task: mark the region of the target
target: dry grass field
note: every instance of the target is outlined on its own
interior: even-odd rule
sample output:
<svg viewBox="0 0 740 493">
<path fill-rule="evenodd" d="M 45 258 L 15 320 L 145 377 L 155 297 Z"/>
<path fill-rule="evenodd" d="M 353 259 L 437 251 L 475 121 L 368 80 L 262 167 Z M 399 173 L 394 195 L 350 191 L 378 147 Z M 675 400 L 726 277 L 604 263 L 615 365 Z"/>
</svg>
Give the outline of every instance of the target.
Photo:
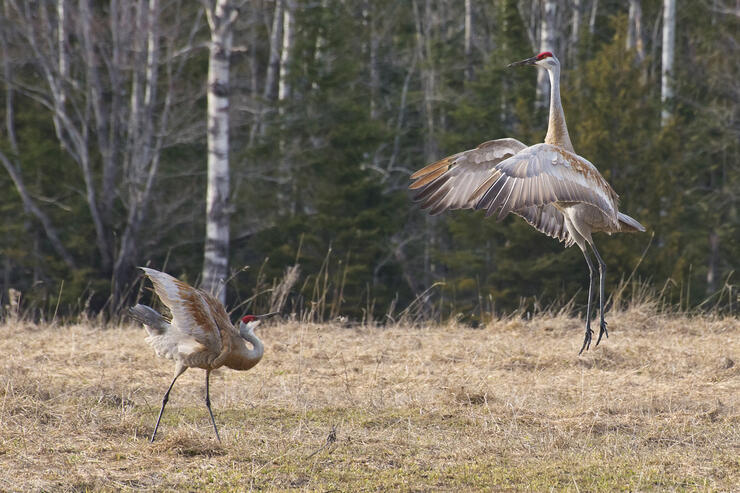
<svg viewBox="0 0 740 493">
<path fill-rule="evenodd" d="M 140 327 L 98 328 L 94 324 L 46 327 L 18 322 L 0 326 L 0 491 L 144 490 L 219 491 L 250 490 L 363 491 L 740 491 L 740 320 L 733 318 L 660 315 L 640 307 L 609 314 L 611 337 L 579 358 L 582 322 L 568 317 L 499 320 L 479 329 L 460 326 L 396 327 L 350 327 L 285 323 L 257 329 L 267 346 L 264 361 L 247 373 L 221 370 L 213 374 L 211 396 L 223 443 L 216 442 L 204 402 L 204 371 L 188 370 L 175 385 L 155 444 L 148 442 L 164 391 L 171 380 L 172 361 L 155 358 Z M 336 441 L 326 440 L 334 428 Z"/>
</svg>

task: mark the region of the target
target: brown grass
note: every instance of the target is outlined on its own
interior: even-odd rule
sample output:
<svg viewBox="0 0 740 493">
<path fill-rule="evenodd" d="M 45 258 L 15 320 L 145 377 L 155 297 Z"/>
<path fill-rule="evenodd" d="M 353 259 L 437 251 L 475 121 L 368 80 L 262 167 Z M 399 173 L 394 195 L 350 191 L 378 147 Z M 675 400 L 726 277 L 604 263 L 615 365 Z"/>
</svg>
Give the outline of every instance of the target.
<svg viewBox="0 0 740 493">
<path fill-rule="evenodd" d="M 497 321 L 482 329 L 448 326 L 378 328 L 286 323 L 259 329 L 267 348 L 263 362 L 249 372 L 219 371 L 212 378 L 212 401 L 224 444 L 216 442 L 203 401 L 204 371 L 191 369 L 177 381 L 156 443 L 147 443 L 174 366 L 170 361 L 156 358 L 144 341 L 144 330 L 130 326 L 104 330 L 88 325 L 43 327 L 15 322 L 0 327 L 0 490 L 28 491 L 113 490 L 305 490 L 374 491 L 378 490 L 737 491 L 740 480 L 740 320 L 733 318 L 668 316 L 637 309 L 609 315 L 611 339 L 577 358 L 582 338 L 582 322 L 565 317 Z M 335 425 L 336 441 L 326 440 Z"/>
</svg>

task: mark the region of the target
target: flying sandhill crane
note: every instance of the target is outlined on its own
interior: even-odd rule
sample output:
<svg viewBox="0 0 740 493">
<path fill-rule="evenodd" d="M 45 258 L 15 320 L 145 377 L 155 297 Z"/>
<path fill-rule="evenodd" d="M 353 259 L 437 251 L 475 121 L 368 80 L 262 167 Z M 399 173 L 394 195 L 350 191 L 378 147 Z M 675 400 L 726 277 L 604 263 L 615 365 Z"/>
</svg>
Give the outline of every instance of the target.
<svg viewBox="0 0 740 493">
<path fill-rule="evenodd" d="M 206 370 L 206 404 L 218 441 L 220 438 L 211 408 L 209 393 L 209 377 L 212 370 L 225 366 L 237 370 L 248 370 L 257 364 L 263 356 L 264 346 L 254 331 L 260 320 L 275 313 L 257 316 L 249 315 L 242 318 L 238 330 L 233 326 L 223 305 L 207 292 L 195 288 L 165 273 L 153 269 L 141 267 L 147 277 L 152 281 L 155 292 L 172 313 L 171 322 L 151 307 L 139 304 L 129 309 L 129 315 L 143 324 L 149 335 L 146 340 L 155 350 L 158 356 L 173 359 L 176 364 L 173 380 L 164 396 L 158 418 L 150 442 L 154 441 L 170 392 L 177 378 L 189 368 L 201 368 Z M 246 346 L 245 341 L 252 345 L 251 349 Z"/>
<path fill-rule="evenodd" d="M 589 269 L 589 286 L 585 338 L 579 354 L 590 347 L 593 332 L 590 327 L 592 298 L 593 266 L 586 244 L 590 245 L 599 264 L 600 284 L 600 332 L 596 344 L 608 333 L 604 315 L 604 287 L 606 266 L 592 240 L 592 232 L 644 232 L 645 228 L 634 219 L 618 211 L 618 196 L 596 168 L 588 161 L 575 153 L 569 137 L 560 97 L 560 62 L 551 52 L 544 52 L 508 66 L 533 65 L 548 70 L 551 86 L 548 130 L 543 144 L 528 146 L 511 137 L 486 142 L 473 149 L 461 152 L 429 165 L 410 176 L 413 181 L 409 188 L 420 191 L 413 198 L 432 214 L 454 209 L 486 209 L 486 217 L 499 210 L 498 218 L 502 219 L 511 212 L 523 217 L 534 228 L 565 243 L 566 248 L 576 243 L 582 251 Z"/>
</svg>

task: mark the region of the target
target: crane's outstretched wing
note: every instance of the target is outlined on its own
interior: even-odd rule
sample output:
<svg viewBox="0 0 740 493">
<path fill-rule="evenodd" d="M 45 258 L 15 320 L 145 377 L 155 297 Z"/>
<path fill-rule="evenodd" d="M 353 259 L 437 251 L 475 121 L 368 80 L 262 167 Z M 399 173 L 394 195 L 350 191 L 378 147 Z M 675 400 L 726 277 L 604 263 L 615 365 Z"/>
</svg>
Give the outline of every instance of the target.
<svg viewBox="0 0 740 493">
<path fill-rule="evenodd" d="M 556 208 L 552 203 L 539 206 L 530 206 L 522 209 L 511 211 L 525 219 L 529 224 L 539 231 L 549 236 L 564 242 L 566 247 L 570 247 L 574 242 L 566 227 L 562 212 Z"/>
<path fill-rule="evenodd" d="M 449 209 L 473 208 L 478 200 L 471 199 L 472 194 L 485 182 L 489 179 L 496 165 L 506 159 L 527 148 L 527 146 L 515 139 L 505 138 L 486 142 L 473 149 L 449 156 L 435 163 L 429 165 L 411 175 L 411 179 L 415 180 L 408 188 L 419 191 L 413 199 L 422 203 L 420 208 L 425 209 L 430 208 L 430 214 L 435 215 Z"/>
<path fill-rule="evenodd" d="M 616 226 L 617 222 L 617 202 L 618 196 L 594 166 L 585 159 L 560 147 L 548 144 L 538 144 L 527 148 L 497 164 L 488 176 L 472 194 L 470 200 L 475 201 L 475 209 L 486 209 L 489 216 L 500 208 L 498 218 L 502 219 L 510 212 L 522 211 L 531 206 L 538 206 L 560 202 L 586 203 L 597 208 Z"/>
<path fill-rule="evenodd" d="M 232 327 L 228 316 L 222 304 L 206 292 L 195 288 L 165 273 L 150 268 L 140 267 L 152 282 L 156 293 L 164 304 L 170 309 L 173 317 L 171 325 L 184 334 L 191 337 L 198 343 L 204 346 L 217 360 L 231 349 L 231 339 L 226 332 Z"/>
</svg>

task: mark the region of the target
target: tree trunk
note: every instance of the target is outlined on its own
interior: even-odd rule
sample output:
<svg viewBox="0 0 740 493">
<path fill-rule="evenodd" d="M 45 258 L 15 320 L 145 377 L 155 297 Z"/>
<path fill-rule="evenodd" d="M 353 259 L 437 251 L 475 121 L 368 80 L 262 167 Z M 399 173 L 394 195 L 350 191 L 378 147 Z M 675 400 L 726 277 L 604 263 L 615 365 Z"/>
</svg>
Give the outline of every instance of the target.
<svg viewBox="0 0 740 493">
<path fill-rule="evenodd" d="M 525 29 L 532 51 L 536 51 L 539 47 L 539 24 L 538 20 L 539 16 L 539 0 L 532 1 L 518 0 L 517 3 L 517 9 Z"/>
<path fill-rule="evenodd" d="M 599 0 L 593 0 L 590 13 L 589 24 L 589 32 L 592 36 L 595 32 L 595 27 L 597 12 L 598 10 Z"/>
<path fill-rule="evenodd" d="M 545 0 L 543 6 L 543 10 L 541 18 L 541 31 L 539 52 L 547 51 L 556 52 L 556 39 L 557 33 L 556 29 L 557 9 L 557 4 L 556 0 Z M 538 108 L 542 108 L 547 107 L 549 100 L 549 80 L 547 71 L 543 70 L 537 70 L 537 85 L 536 104 Z"/>
<path fill-rule="evenodd" d="M 641 0 L 630 0 L 627 35 L 626 46 L 628 50 L 635 50 L 636 56 L 636 60 L 639 64 L 645 59 L 645 51 L 643 37 Z"/>
<path fill-rule="evenodd" d="M 230 209 L 229 202 L 229 163 L 228 159 L 229 143 L 229 68 L 232 39 L 232 26 L 238 12 L 228 0 L 216 0 L 215 8 L 207 10 L 211 33 L 209 60 L 207 105 L 208 109 L 208 175 L 206 213 L 206 233 L 203 270 L 202 275 L 202 288 L 215 294 L 217 298 L 224 302 L 226 293 L 222 283 L 226 280 L 228 272 L 229 228 Z"/>
<path fill-rule="evenodd" d="M 380 80 L 378 61 L 379 36 L 377 32 L 378 24 L 378 11 L 374 8 L 372 3 L 366 0 L 365 5 L 369 35 L 369 61 L 370 83 L 370 115 L 371 119 L 376 120 L 379 116 L 379 104 Z"/>
<path fill-rule="evenodd" d="M 290 98 L 291 90 L 291 83 L 289 75 L 290 67 L 292 60 L 292 52 L 294 24 L 294 12 L 295 6 L 293 0 L 285 0 L 283 12 L 283 30 L 282 48 L 280 57 L 279 70 L 278 99 L 281 103 Z"/>
<path fill-rule="evenodd" d="M 708 267 L 706 279 L 707 283 L 706 294 L 710 295 L 716 291 L 717 287 L 717 282 L 719 262 L 719 251 L 720 241 L 718 233 L 714 229 L 709 232 L 709 250 Z"/>
<path fill-rule="evenodd" d="M 578 45 L 580 37 L 580 33 L 582 18 L 582 0 L 573 0 L 570 41 L 569 53 L 570 65 L 575 68 L 577 61 Z"/>
<path fill-rule="evenodd" d="M 672 116 L 670 105 L 673 98 L 673 69 L 675 50 L 676 0 L 664 0 L 663 5 L 662 57 L 661 74 L 661 100 L 663 107 L 661 114 L 661 126 L 665 126 Z"/>
<path fill-rule="evenodd" d="M 144 61 L 140 85 L 143 81 L 143 87 L 138 90 L 137 98 L 131 97 L 133 127 L 129 136 L 131 140 L 129 159 L 127 163 L 129 188 L 128 192 L 129 204 L 127 217 L 113 269 L 113 302 L 111 306 L 112 315 L 117 313 L 134 276 L 134 268 L 137 255 L 137 241 L 151 193 L 151 190 L 158 166 L 158 145 L 154 146 L 155 130 L 155 111 L 154 104 L 157 98 L 157 90 L 159 59 L 159 39 L 160 33 L 158 24 L 159 8 L 159 0 L 149 0 L 148 8 L 142 8 L 141 23 L 137 33 L 141 38 L 141 43 L 146 47 L 142 54 Z M 112 152 L 102 151 L 104 157 L 113 158 Z M 167 113 L 166 105 L 163 114 Z"/>
<path fill-rule="evenodd" d="M 434 108 L 435 92 L 435 77 L 434 62 L 431 49 L 432 43 L 432 16 L 430 0 L 426 0 L 423 13 L 419 9 L 418 2 L 414 0 L 413 5 L 416 27 L 416 45 L 417 55 L 421 63 L 421 79 L 423 94 L 423 110 L 425 126 L 424 155 L 425 163 L 431 163 L 438 157 L 438 153 L 435 136 Z M 436 236 L 434 228 L 435 219 L 425 214 L 425 227 L 430 239 L 425 243 L 423 252 L 424 266 L 424 285 L 430 285 L 435 267 L 432 262 L 432 250 L 436 242 Z"/>
<path fill-rule="evenodd" d="M 269 103 L 275 100 L 276 96 L 276 82 L 280 66 L 282 40 L 283 36 L 282 32 L 284 0 L 275 0 L 275 7 L 273 15 L 272 29 L 270 34 L 269 53 L 268 63 L 266 69 L 266 74 L 264 90 L 264 99 Z"/>
<path fill-rule="evenodd" d="M 465 80 L 468 81 L 472 80 L 473 76 L 472 45 L 473 27 L 473 23 L 472 0 L 465 0 L 465 20 L 464 25 L 465 29 L 464 36 L 465 70 Z"/>
</svg>

